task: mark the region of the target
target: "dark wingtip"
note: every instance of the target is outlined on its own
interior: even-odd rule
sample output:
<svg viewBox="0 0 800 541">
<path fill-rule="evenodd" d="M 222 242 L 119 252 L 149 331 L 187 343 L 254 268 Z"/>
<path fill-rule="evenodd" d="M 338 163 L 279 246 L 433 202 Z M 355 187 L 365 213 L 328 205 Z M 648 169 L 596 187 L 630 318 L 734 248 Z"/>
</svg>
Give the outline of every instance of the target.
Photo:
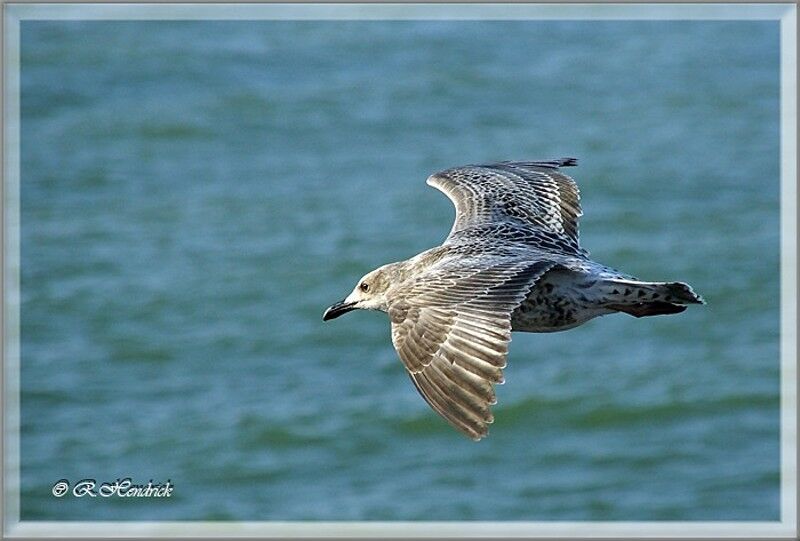
<svg viewBox="0 0 800 541">
<path fill-rule="evenodd" d="M 566 157 L 558 160 L 557 160 L 559 165 L 557 166 L 564 166 L 562 167 L 573 166 L 577 166 L 578 162 L 577 158 L 571 157 Z"/>
<path fill-rule="evenodd" d="M 560 167 L 566 167 L 577 166 L 578 162 L 577 158 L 571 157 L 565 157 L 551 160 L 531 161 L 524 161 L 516 162 L 510 161 L 500 162 L 496 165 L 516 167 L 514 166 L 529 167 L 534 167 L 548 169 L 556 169 Z"/>
</svg>

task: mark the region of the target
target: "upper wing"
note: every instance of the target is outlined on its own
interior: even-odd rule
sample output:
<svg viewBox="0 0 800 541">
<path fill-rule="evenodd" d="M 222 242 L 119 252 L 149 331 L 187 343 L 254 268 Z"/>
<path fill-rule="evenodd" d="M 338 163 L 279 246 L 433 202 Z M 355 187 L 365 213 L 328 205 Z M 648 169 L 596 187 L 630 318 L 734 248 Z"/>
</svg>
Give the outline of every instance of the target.
<svg viewBox="0 0 800 541">
<path fill-rule="evenodd" d="M 432 408 L 456 428 L 477 441 L 488 433 L 488 424 L 494 420 L 489 407 L 496 402 L 493 384 L 503 382 L 502 370 L 505 366 L 511 331 L 511 314 L 527 295 L 534 282 L 555 264 L 548 262 L 507 262 L 486 266 L 477 261 L 471 266 L 460 261 L 457 269 L 446 266 L 432 271 L 394 296 L 399 299 L 390 306 L 388 311 L 392 324 L 392 340 L 417 389 Z"/>
<path fill-rule="evenodd" d="M 564 158 L 559 160 L 532 162 L 502 162 L 484 165 L 471 165 L 444 170 L 429 177 L 427 183 L 445 193 L 453 202 L 456 208 L 456 217 L 449 238 L 461 231 L 478 226 L 512 225 L 514 238 L 529 237 L 533 244 L 553 244 L 572 253 L 585 253 L 579 247 L 578 219 L 582 214 L 577 185 L 570 177 L 560 172 L 557 167 L 577 165 L 575 158 Z M 480 234 L 486 236 L 486 230 Z"/>
</svg>

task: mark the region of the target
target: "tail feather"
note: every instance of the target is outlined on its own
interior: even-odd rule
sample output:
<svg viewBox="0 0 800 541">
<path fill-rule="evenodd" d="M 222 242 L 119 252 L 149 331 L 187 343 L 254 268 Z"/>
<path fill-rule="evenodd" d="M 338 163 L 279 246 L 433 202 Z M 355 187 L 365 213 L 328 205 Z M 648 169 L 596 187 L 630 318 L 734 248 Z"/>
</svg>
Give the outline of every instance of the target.
<svg viewBox="0 0 800 541">
<path fill-rule="evenodd" d="M 682 312 L 686 310 L 687 306 L 666 302 L 656 301 L 646 303 L 624 304 L 610 304 L 606 305 L 608 308 L 637 317 L 674 314 Z"/>
<path fill-rule="evenodd" d="M 606 281 L 607 298 L 605 304 L 607 308 L 639 317 L 668 314 L 673 314 L 683 312 L 688 304 L 706 304 L 700 295 L 695 293 L 688 284 L 681 282 L 645 282 L 634 280 L 616 279 Z"/>
<path fill-rule="evenodd" d="M 691 287 L 687 284 L 682 282 L 672 282 L 670 283 L 663 283 L 663 288 L 667 297 L 667 302 L 673 302 L 681 304 L 705 304 L 704 299 L 693 291 Z"/>
</svg>

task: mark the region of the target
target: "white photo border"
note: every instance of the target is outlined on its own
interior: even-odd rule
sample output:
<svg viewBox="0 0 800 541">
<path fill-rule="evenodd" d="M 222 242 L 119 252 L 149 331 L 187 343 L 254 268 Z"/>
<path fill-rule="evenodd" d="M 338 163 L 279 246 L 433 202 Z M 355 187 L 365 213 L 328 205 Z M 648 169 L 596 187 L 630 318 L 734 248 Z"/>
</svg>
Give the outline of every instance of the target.
<svg viewBox="0 0 800 541">
<path fill-rule="evenodd" d="M 330 4 L 86 4 L 8 4 L 4 5 L 3 200 L 3 389 L 3 535 L 17 537 L 205 537 L 227 536 L 248 537 L 513 537 L 754 538 L 796 538 L 797 532 L 797 53 L 797 8 L 794 3 L 748 4 L 418 4 Z M 20 22 L 30 20 L 133 20 L 589 20 L 780 20 L 781 291 L 780 386 L 781 391 L 780 438 L 780 521 L 630 522 L 285 522 L 221 522 L 191 521 L 125 522 L 20 521 L 20 387 L 19 383 L 20 329 L 19 307 L 20 293 Z"/>
</svg>

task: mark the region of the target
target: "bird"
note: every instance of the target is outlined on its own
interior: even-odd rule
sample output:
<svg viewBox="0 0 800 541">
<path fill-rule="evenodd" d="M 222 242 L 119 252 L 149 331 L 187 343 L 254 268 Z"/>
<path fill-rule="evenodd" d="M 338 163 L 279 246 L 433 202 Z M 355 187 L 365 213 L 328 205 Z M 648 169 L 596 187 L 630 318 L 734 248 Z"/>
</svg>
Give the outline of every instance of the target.
<svg viewBox="0 0 800 541">
<path fill-rule="evenodd" d="M 456 207 L 456 217 L 445 242 L 403 261 L 386 264 L 364 275 L 348 296 L 324 310 L 324 322 L 357 309 L 385 311 L 390 319 L 392 342 L 417 391 L 435 412 L 475 442 L 485 437 L 494 418 L 490 407 L 496 403 L 495 384 L 503 384 L 511 332 L 543 333 L 569 330 L 603 314 L 622 313 L 637 317 L 682 313 L 691 304 L 706 304 L 685 282 L 646 282 L 592 260 L 579 243 L 580 194 L 577 183 L 560 169 L 577 165 L 576 157 L 537 161 L 507 161 L 450 168 L 429 176 L 426 183 L 444 193 Z"/>
</svg>

